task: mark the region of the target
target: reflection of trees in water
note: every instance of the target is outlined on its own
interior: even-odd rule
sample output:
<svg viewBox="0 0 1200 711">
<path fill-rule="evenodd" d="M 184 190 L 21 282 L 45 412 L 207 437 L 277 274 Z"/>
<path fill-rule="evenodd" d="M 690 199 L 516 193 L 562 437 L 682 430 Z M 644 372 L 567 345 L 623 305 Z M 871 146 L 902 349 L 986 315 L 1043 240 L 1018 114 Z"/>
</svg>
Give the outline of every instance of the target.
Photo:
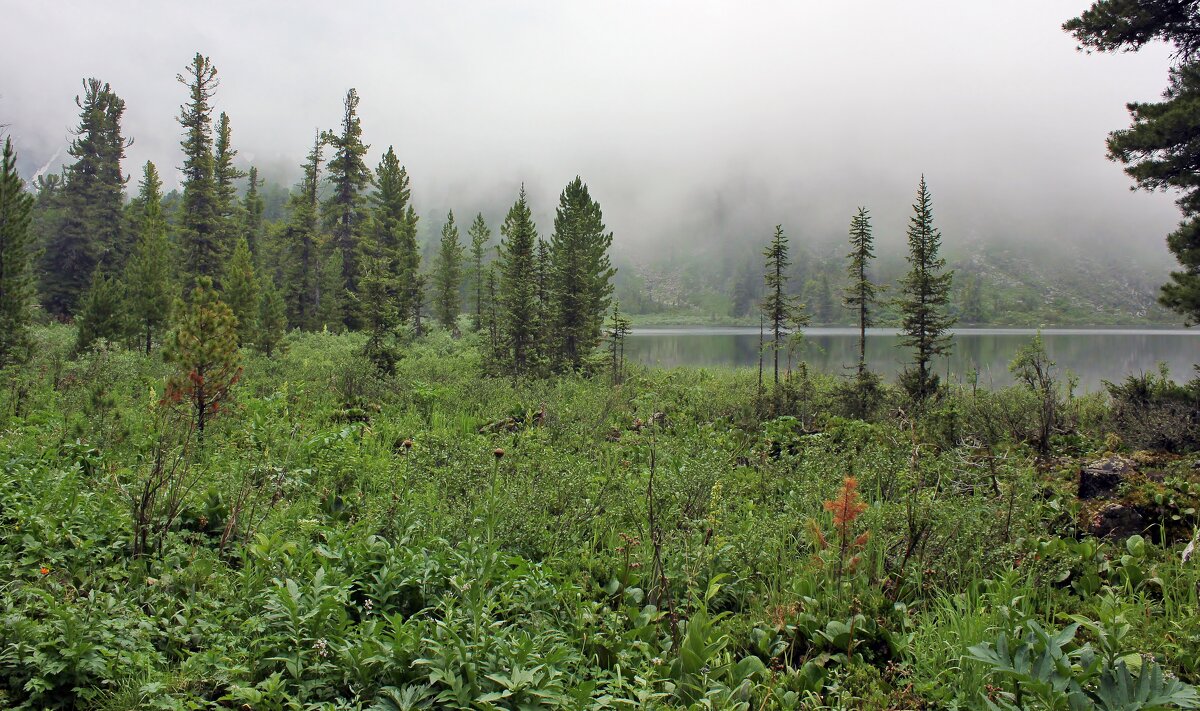
<svg viewBox="0 0 1200 711">
<path fill-rule="evenodd" d="M 1045 345 L 1063 380 L 1068 370 L 1078 375 L 1082 391 L 1100 390 L 1103 380 L 1119 380 L 1128 375 L 1157 370 L 1159 362 L 1166 362 L 1177 380 L 1192 378 L 1192 365 L 1200 359 L 1200 330 L 1197 334 L 1095 333 L 1044 335 Z M 758 361 L 758 335 L 757 331 L 731 334 L 676 334 L 632 335 L 627 342 L 628 358 L 639 363 L 669 367 L 681 365 L 710 366 L 755 366 Z M 936 365 L 938 373 L 945 376 L 948 368 L 952 381 L 965 382 L 972 368 L 978 368 L 980 385 L 988 388 L 1012 383 L 1007 367 L 1018 349 L 1033 337 L 1029 334 L 960 334 L 955 337 L 955 350 L 948 362 L 941 358 Z M 844 374 L 856 363 L 856 336 L 851 334 L 817 334 L 808 335 L 794 357 L 825 373 Z M 893 379 L 911 356 L 893 335 L 868 335 L 867 354 L 870 368 Z"/>
</svg>

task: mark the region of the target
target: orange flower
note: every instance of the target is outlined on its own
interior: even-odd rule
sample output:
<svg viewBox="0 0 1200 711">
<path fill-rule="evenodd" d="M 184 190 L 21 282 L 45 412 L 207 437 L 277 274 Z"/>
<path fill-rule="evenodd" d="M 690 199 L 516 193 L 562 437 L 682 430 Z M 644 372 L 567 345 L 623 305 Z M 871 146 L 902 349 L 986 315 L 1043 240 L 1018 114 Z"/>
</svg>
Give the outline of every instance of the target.
<svg viewBox="0 0 1200 711">
<path fill-rule="evenodd" d="M 50 573 L 50 569 L 48 567 L 42 566 L 40 569 L 40 574 L 44 576 L 48 575 Z"/>
</svg>

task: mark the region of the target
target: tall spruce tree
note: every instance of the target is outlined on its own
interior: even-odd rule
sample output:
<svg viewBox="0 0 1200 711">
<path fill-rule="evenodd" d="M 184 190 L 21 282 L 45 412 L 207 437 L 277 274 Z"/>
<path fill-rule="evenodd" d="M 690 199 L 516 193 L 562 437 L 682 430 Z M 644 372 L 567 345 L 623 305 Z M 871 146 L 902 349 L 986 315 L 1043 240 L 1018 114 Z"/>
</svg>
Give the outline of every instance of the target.
<svg viewBox="0 0 1200 711">
<path fill-rule="evenodd" d="M 155 165 L 148 161 L 145 166 L 137 197 L 134 202 L 137 241 L 125 272 L 129 317 L 138 334 L 144 338 L 145 353 L 150 354 L 154 335 L 162 331 L 167 323 L 175 291 L 170 279 L 170 248 L 167 238 L 167 224 L 162 211 L 161 183 Z"/>
<path fill-rule="evenodd" d="M 214 178 L 217 200 L 217 210 L 219 218 L 219 246 L 225 262 L 229 260 L 239 238 L 243 233 L 244 219 L 241 213 L 241 205 L 238 198 L 236 181 L 248 175 L 233 164 L 238 152 L 232 147 L 231 128 L 227 113 L 222 112 L 218 118 L 215 131 L 214 154 Z"/>
<path fill-rule="evenodd" d="M 303 178 L 291 196 L 289 204 L 290 213 L 287 225 L 282 234 L 283 280 L 289 323 L 295 327 L 308 330 L 319 329 L 317 312 L 320 304 L 320 231 L 318 197 L 323 143 L 318 135 L 303 167 Z"/>
<path fill-rule="evenodd" d="M 251 165 L 248 172 L 248 182 L 247 189 L 242 202 L 241 216 L 242 220 L 241 231 L 245 237 L 256 264 L 261 264 L 262 255 L 260 253 L 261 244 L 263 240 L 265 203 L 263 198 L 259 192 L 259 188 L 263 185 L 263 180 L 259 178 L 257 168 Z"/>
<path fill-rule="evenodd" d="M 1200 12 L 1195 0 L 1097 0 L 1082 14 L 1062 26 L 1081 43 L 1080 50 L 1110 52 L 1135 51 L 1160 40 L 1174 47 L 1174 64 L 1169 71 L 1168 85 L 1161 102 L 1134 102 L 1126 105 L 1133 121 L 1129 128 L 1110 133 L 1107 143 L 1109 157 L 1126 165 L 1125 171 L 1139 188 L 1151 191 L 1171 189 L 1181 194 L 1177 202 L 1184 219 L 1166 242 L 1182 269 L 1171 273 L 1170 280 L 1162 289 L 1159 302 L 1184 316 L 1190 326 L 1200 323 L 1200 162 L 1196 148 L 1196 136 L 1200 134 Z"/>
<path fill-rule="evenodd" d="M 365 192 L 373 178 L 365 160 L 368 146 L 362 143 L 361 121 L 357 113 L 359 98 L 355 89 L 351 88 L 346 94 L 341 132 L 326 131 L 323 136 L 331 151 L 328 167 L 328 181 L 332 188 L 332 193 L 323 205 L 323 217 L 334 248 L 339 252 L 343 269 L 342 290 L 357 293 L 359 245 L 368 215 L 364 202 Z M 352 301 L 346 300 L 349 309 L 342 319 L 347 327 L 356 327 L 359 321 Z"/>
<path fill-rule="evenodd" d="M 31 229 L 31 220 L 34 198 L 25 191 L 23 182 L 16 171 L 16 155 L 10 137 L 6 137 L 0 157 L 0 368 L 22 360 L 27 351 L 30 320 L 30 307 L 34 292 L 31 260 L 34 235 Z"/>
<path fill-rule="evenodd" d="M 913 349 L 913 369 L 907 369 L 901 377 L 903 386 L 916 401 L 923 401 L 938 390 L 939 379 L 930 366 L 936 356 L 949 354 L 952 349 L 952 339 L 948 332 L 954 322 L 948 311 L 953 272 L 945 270 L 945 260 L 940 257 L 941 233 L 933 224 L 932 202 L 925 179 L 922 174 L 907 234 L 909 273 L 900 281 L 901 293 L 897 305 L 902 316 L 903 345 Z"/>
<path fill-rule="evenodd" d="M 449 211 L 444 224 L 434 269 L 435 314 L 443 328 L 454 329 L 461 309 L 462 265 L 464 251 L 459 239 L 459 232 L 454 220 L 453 212 Z"/>
<path fill-rule="evenodd" d="M 478 213 L 468 230 L 471 241 L 472 277 L 474 298 L 473 330 L 478 331 L 482 328 L 485 297 L 485 291 L 484 258 L 486 247 L 491 238 L 491 231 L 484 220 L 482 213 Z"/>
<path fill-rule="evenodd" d="M 554 325 L 557 300 L 553 287 L 549 244 L 544 240 L 538 238 L 535 254 L 536 309 L 535 314 L 536 323 Z M 558 333 L 552 328 L 540 328 L 536 330 L 534 344 L 532 361 L 536 370 L 543 370 L 548 367 L 557 369 L 561 364 L 561 347 Z"/>
<path fill-rule="evenodd" d="M 226 252 L 222 243 L 223 233 L 222 198 L 219 190 L 213 132 L 212 99 L 219 84 L 216 68 L 209 58 L 197 53 L 187 68 L 187 75 L 177 74 L 177 81 L 189 88 L 189 99 L 181 108 L 178 120 L 184 130 L 184 138 L 181 145 L 184 154 L 182 202 L 179 219 L 179 238 L 183 261 L 183 272 L 188 293 L 203 293 L 190 291 L 199 276 L 218 278 L 224 265 Z"/>
<path fill-rule="evenodd" d="M 370 197 L 373 237 L 370 250 L 366 250 L 371 256 L 382 261 L 387 274 L 371 276 L 375 281 L 373 288 L 382 287 L 399 320 L 404 321 L 411 311 L 410 297 L 413 274 L 409 270 L 414 262 L 408 255 L 408 214 L 410 194 L 409 179 L 405 168 L 400 164 L 393 147 L 389 147 L 377 166 L 374 190 Z M 415 237 L 411 247 L 415 253 Z M 367 316 L 368 322 L 376 317 Z"/>
<path fill-rule="evenodd" d="M 787 329 L 806 323 L 802 308 L 794 297 L 787 293 L 788 269 L 790 264 L 788 240 L 782 229 L 782 225 L 777 225 L 771 242 L 762 254 L 766 257 L 764 278 L 765 295 L 761 305 L 761 310 L 772 336 L 772 344 L 774 376 L 774 384 L 777 389 L 779 385 L 779 354 L 785 343 L 784 336 Z"/>
<path fill-rule="evenodd" d="M 236 330 L 239 346 L 253 343 L 258 331 L 258 315 L 260 303 L 260 287 L 247 241 L 244 237 L 238 237 L 232 256 L 227 263 L 222 285 L 222 297 L 237 320 Z"/>
<path fill-rule="evenodd" d="M 110 85 L 93 78 L 83 81 L 84 94 L 75 101 L 80 110 L 80 121 L 68 152 L 76 161 L 66 169 L 59 200 L 61 221 L 52 229 L 42 252 L 40 267 L 42 301 L 49 312 L 60 317 L 67 317 L 74 313 L 97 265 L 103 263 L 108 268 L 119 267 L 128 252 L 122 229 L 124 179 L 121 173 L 120 163 L 128 143 L 121 135 L 120 123 L 125 103 L 112 92 Z"/>
<path fill-rule="evenodd" d="M 518 199 L 507 214 L 501 229 L 502 241 L 500 247 L 499 270 L 499 336 L 504 359 L 503 370 L 515 377 L 528 374 L 535 351 L 539 325 L 536 321 L 538 305 L 537 294 L 537 260 L 536 253 L 537 233 L 527 201 L 525 188 L 522 184 Z"/>
<path fill-rule="evenodd" d="M 606 230 L 600 205 L 592 199 L 586 185 L 578 175 L 561 193 L 550 244 L 550 292 L 555 300 L 552 315 L 558 350 L 555 360 L 572 369 L 578 369 L 598 343 L 613 291 L 612 277 L 616 274 L 607 255 L 614 235 Z"/>
<path fill-rule="evenodd" d="M 872 309 L 877 302 L 878 286 L 870 280 L 869 268 L 870 262 L 875 258 L 873 238 L 869 212 L 865 207 L 859 207 L 850 224 L 849 235 L 851 250 L 847 256 L 848 262 L 847 270 L 848 282 L 843 292 L 843 305 L 854 310 L 859 329 L 858 360 L 857 372 L 860 379 L 866 375 L 866 331 L 872 324 Z"/>
</svg>

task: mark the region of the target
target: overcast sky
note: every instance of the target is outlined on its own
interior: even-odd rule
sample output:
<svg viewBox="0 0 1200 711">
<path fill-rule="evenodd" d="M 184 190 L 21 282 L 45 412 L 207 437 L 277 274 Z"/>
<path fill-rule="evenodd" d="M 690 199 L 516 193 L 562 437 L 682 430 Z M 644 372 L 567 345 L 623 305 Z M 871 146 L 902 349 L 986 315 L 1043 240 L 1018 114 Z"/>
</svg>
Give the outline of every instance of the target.
<svg viewBox="0 0 1200 711">
<path fill-rule="evenodd" d="M 1059 25 L 1087 7 L 1087 0 L 860 0 L 842 3 L 729 1 L 485 2 L 11 2 L 0 5 L 5 37 L 0 44 L 0 123 L 10 123 L 26 176 L 65 148 L 78 115 L 73 99 L 86 75 L 107 80 L 127 104 L 123 131 L 136 141 L 128 152 L 127 173 L 153 159 L 170 184 L 178 179 L 180 129 L 174 119 L 187 91 L 174 80 L 197 50 L 211 57 L 222 79 L 215 107 L 229 113 L 240 158 L 293 183 L 315 130 L 338 125 L 345 89 L 356 86 L 371 166 L 391 144 L 412 174 L 414 198 L 422 214 L 451 207 L 464 217 L 480 209 L 495 222 L 525 181 L 545 233 L 560 188 L 578 172 L 589 184 L 622 248 L 742 239 L 766 242 L 776 222 L 798 238 L 842 235 L 856 204 L 869 206 L 883 240 L 901 238 L 919 175 L 926 174 L 946 241 L 1008 237 L 1121 242 L 1156 254 L 1178 217 L 1169 196 L 1130 192 L 1128 178 L 1103 155 L 1106 132 L 1127 125 L 1126 101 L 1157 99 L 1165 85 L 1169 53 L 1161 46 L 1119 56 L 1081 54 Z"/>
</svg>

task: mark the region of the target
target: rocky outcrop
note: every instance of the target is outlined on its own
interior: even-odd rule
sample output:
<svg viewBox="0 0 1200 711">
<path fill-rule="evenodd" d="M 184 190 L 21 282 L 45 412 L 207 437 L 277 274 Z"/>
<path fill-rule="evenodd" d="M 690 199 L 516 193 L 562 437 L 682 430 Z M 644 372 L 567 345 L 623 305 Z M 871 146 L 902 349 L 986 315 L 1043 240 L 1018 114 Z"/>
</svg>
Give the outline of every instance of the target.
<svg viewBox="0 0 1200 711">
<path fill-rule="evenodd" d="M 1089 463 L 1083 466 L 1080 471 L 1077 496 L 1081 500 L 1116 498 L 1121 483 L 1137 472 L 1132 461 L 1119 456 L 1113 455 Z"/>
</svg>

